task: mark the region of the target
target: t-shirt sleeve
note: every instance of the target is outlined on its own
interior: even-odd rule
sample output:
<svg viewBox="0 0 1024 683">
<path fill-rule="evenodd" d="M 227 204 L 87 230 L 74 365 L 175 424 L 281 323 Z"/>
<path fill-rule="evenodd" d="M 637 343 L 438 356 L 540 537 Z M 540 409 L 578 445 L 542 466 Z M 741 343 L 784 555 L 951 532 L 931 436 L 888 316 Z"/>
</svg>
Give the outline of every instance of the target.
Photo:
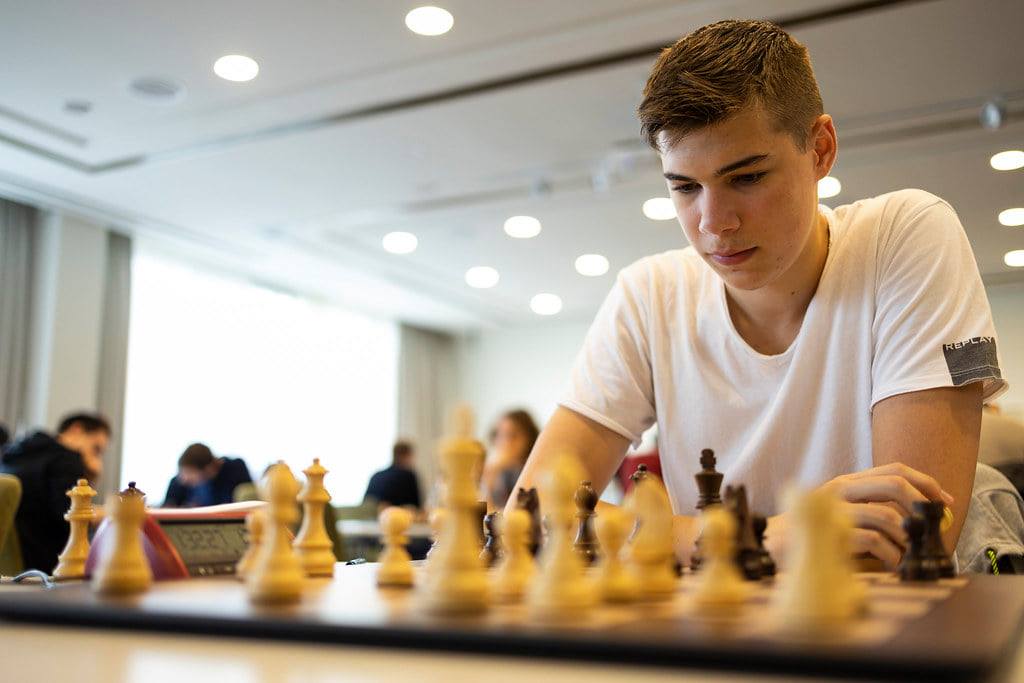
<svg viewBox="0 0 1024 683">
<path fill-rule="evenodd" d="M 560 404 L 624 436 L 637 446 L 643 432 L 654 423 L 655 414 L 652 372 L 647 334 L 644 271 L 633 266 L 620 274 L 587 333 L 583 346 L 576 359 L 570 378 L 568 390 Z"/>
<path fill-rule="evenodd" d="M 873 326 L 872 404 L 894 395 L 938 387 L 960 386 L 977 381 L 984 383 L 983 394 L 986 400 L 1003 391 L 1007 385 L 1001 374 L 995 331 L 987 298 L 972 250 L 959 219 L 950 205 L 938 198 L 923 192 L 915 192 L 912 200 L 886 207 L 879 234 L 876 277 L 876 308 Z"/>
</svg>

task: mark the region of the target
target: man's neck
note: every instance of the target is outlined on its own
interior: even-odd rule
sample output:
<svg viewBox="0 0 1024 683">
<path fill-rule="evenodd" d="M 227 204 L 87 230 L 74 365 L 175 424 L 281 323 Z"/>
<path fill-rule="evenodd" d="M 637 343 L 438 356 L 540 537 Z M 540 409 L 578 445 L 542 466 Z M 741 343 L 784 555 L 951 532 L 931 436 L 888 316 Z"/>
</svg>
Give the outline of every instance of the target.
<svg viewBox="0 0 1024 683">
<path fill-rule="evenodd" d="M 819 213 L 816 217 L 816 226 L 805 247 L 804 252 L 791 270 L 777 281 L 756 290 L 739 290 L 726 285 L 726 293 L 730 315 L 737 330 L 747 343 L 756 350 L 767 355 L 773 355 L 784 352 L 795 338 L 798 333 L 807 309 L 817 289 L 828 254 L 829 236 L 827 219 Z"/>
</svg>

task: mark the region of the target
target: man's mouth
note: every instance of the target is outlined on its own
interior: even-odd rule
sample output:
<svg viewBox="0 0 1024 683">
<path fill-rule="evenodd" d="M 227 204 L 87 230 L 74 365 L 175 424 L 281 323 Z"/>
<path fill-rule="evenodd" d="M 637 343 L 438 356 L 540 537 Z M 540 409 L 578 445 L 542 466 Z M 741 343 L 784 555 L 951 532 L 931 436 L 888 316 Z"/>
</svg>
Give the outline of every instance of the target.
<svg viewBox="0 0 1024 683">
<path fill-rule="evenodd" d="M 745 261 L 753 254 L 757 247 L 752 247 L 747 249 L 738 251 L 734 250 L 726 250 L 714 252 L 710 252 L 709 256 L 717 263 L 728 266 L 740 264 Z"/>
</svg>

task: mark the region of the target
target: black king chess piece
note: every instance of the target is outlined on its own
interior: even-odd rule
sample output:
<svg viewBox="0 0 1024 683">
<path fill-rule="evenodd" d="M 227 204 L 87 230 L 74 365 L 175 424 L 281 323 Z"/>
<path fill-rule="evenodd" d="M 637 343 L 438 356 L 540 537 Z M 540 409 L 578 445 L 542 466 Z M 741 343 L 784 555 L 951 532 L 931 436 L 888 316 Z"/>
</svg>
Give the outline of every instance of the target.
<svg viewBox="0 0 1024 683">
<path fill-rule="evenodd" d="M 590 481 L 582 481 L 575 494 L 574 499 L 577 511 L 578 529 L 574 542 L 574 548 L 587 565 L 593 564 L 598 554 L 598 544 L 595 537 L 592 524 L 598 497 Z"/>
<path fill-rule="evenodd" d="M 486 514 L 483 520 L 483 525 L 485 540 L 480 556 L 486 567 L 492 567 L 499 558 L 499 546 L 497 536 L 497 519 L 500 515 L 500 512 L 497 511 Z"/>
<path fill-rule="evenodd" d="M 701 471 L 694 475 L 698 490 L 698 499 L 696 505 L 697 510 L 701 511 L 709 506 L 723 504 L 720 495 L 720 489 L 724 475 L 716 470 L 716 459 L 712 449 L 702 449 L 700 459 Z M 699 569 L 702 559 L 700 547 L 700 535 L 698 535 L 691 555 L 690 562 L 691 569 L 695 571 Z"/>
</svg>

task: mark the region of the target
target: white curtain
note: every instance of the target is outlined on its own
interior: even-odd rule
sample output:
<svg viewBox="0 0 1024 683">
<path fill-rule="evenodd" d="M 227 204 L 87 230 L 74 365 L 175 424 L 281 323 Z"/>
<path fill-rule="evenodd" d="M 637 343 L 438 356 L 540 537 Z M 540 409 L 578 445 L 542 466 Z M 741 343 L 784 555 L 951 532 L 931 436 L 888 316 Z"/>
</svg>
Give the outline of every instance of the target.
<svg viewBox="0 0 1024 683">
<path fill-rule="evenodd" d="M 104 475 L 99 483 L 101 495 L 112 493 L 117 489 L 121 471 L 125 397 L 127 375 L 128 341 L 130 307 L 132 244 L 130 238 L 114 232 L 108 232 L 102 327 L 100 346 L 99 375 L 97 385 L 96 407 L 110 422 L 112 430 L 111 442 L 104 460 Z"/>
<path fill-rule="evenodd" d="M 444 433 L 448 414 L 455 405 L 458 381 L 456 359 L 456 342 L 452 336 L 402 324 L 400 331 L 399 385 L 398 390 L 398 436 L 412 441 L 417 451 L 416 466 L 425 506 L 432 507 L 437 503 L 435 483 L 439 474 L 436 447 Z"/>
<path fill-rule="evenodd" d="M 35 208 L 0 199 L 0 419 L 12 433 L 26 428 L 27 382 L 29 362 L 29 347 L 32 269 L 36 213 Z"/>
</svg>

